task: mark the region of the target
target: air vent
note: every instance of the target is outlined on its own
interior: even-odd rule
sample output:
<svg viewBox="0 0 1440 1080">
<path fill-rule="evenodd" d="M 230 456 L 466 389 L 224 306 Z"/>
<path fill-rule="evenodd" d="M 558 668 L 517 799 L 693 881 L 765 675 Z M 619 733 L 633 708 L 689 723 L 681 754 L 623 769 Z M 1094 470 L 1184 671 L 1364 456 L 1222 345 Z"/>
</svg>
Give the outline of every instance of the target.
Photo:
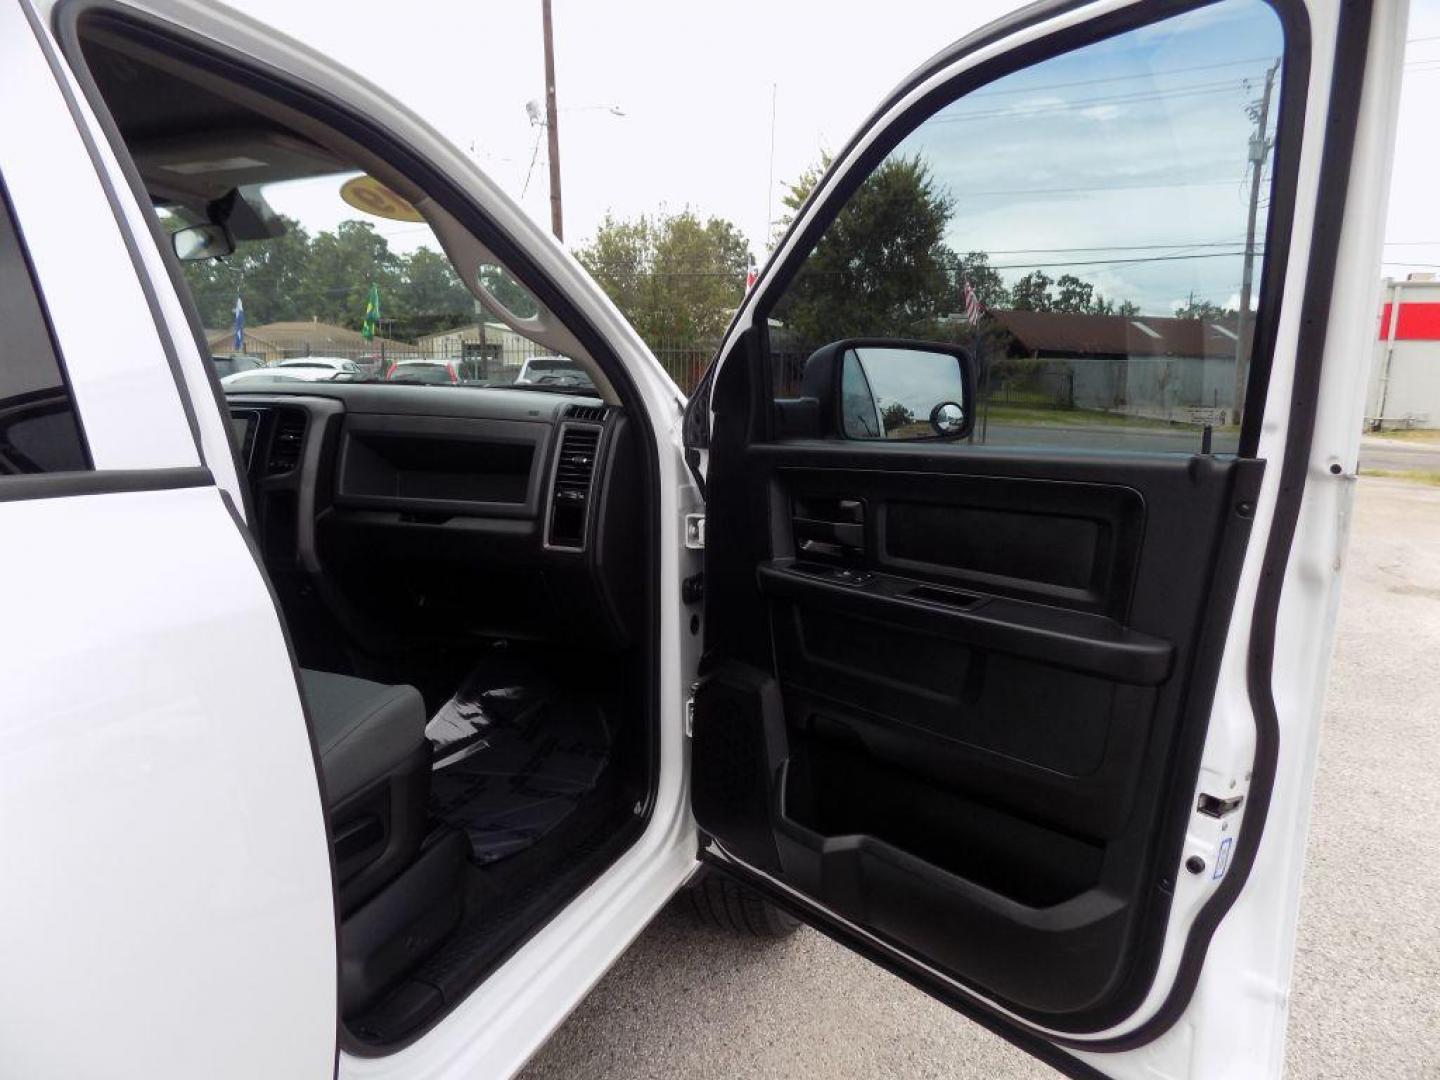
<svg viewBox="0 0 1440 1080">
<path fill-rule="evenodd" d="M 601 429 L 595 426 L 568 423 L 562 426 L 561 444 L 556 463 L 551 493 L 550 517 L 547 540 L 549 546 L 579 550 L 584 548 L 586 521 Z"/>
<path fill-rule="evenodd" d="M 267 475 L 273 475 L 290 472 L 298 466 L 303 449 L 307 418 L 303 411 L 292 409 L 278 409 L 276 413 L 275 425 L 266 466 Z"/>
<path fill-rule="evenodd" d="M 569 420 L 586 421 L 601 423 L 605 420 L 607 411 L 605 406 L 588 406 L 576 404 L 569 404 L 564 411 L 564 417 Z"/>
</svg>

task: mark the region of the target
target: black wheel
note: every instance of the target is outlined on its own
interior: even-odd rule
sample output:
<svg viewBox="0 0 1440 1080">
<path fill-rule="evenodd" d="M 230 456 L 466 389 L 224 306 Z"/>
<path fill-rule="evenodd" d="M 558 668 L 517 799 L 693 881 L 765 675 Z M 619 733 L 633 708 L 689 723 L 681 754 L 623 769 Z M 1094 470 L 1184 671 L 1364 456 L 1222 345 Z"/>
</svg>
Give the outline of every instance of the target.
<svg viewBox="0 0 1440 1080">
<path fill-rule="evenodd" d="M 745 936 L 760 938 L 783 938 L 793 933 L 800 925 L 799 920 L 776 906 L 754 891 L 717 873 L 703 873 L 688 889 L 690 901 L 697 916 L 703 923 Z"/>
</svg>

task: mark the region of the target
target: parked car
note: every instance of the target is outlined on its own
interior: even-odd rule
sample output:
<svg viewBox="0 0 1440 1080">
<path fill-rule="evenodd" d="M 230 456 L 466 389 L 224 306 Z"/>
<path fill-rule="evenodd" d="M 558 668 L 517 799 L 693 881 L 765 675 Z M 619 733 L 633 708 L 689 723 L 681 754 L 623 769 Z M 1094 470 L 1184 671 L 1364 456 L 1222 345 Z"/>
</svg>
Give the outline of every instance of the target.
<svg viewBox="0 0 1440 1080">
<path fill-rule="evenodd" d="M 316 378 L 360 378 L 364 373 L 362 367 L 354 360 L 340 357 L 308 356 L 282 360 L 273 365 L 275 369 L 286 372 L 323 372 L 328 374 L 312 376 Z M 301 375 L 302 379 L 312 377 L 308 375 Z"/>
<path fill-rule="evenodd" d="M 262 362 L 256 358 L 241 353 L 213 354 L 210 360 L 217 376 L 221 378 L 240 372 L 258 369 L 264 366 Z"/>
<path fill-rule="evenodd" d="M 296 365 L 283 367 L 276 365 L 235 372 L 219 379 L 223 388 L 242 384 L 254 386 L 267 382 L 306 382 L 333 381 L 346 378 L 346 374 L 326 365 Z"/>
<path fill-rule="evenodd" d="M 593 384 L 583 366 L 568 357 L 552 355 L 528 357 L 523 363 L 515 380 L 515 385 L 538 385 L 545 386 L 593 388 Z"/>
<path fill-rule="evenodd" d="M 385 380 L 390 381 L 417 382 L 421 383 L 453 385 L 461 382 L 454 362 L 439 360 L 403 360 L 390 364 L 385 373 Z"/>
<path fill-rule="evenodd" d="M 1071 1077 L 1273 1080 L 1281 1070 L 1310 790 L 1353 491 L 1404 40 L 1405 5 L 1395 0 L 1031 5 L 937 53 L 905 79 L 837 152 L 743 299 L 707 373 L 687 398 L 605 293 L 541 226 L 420 117 L 325 54 L 233 12 L 192 1 L 0 0 L 0 101 L 23 102 L 0 131 L 0 574 L 1 1060 L 7 1076 L 152 1080 L 497 1077 L 518 1071 L 655 914 L 683 887 L 714 922 L 777 936 L 802 919 Z M 262 204 L 266 186 L 298 180 L 399 220 L 424 222 L 487 316 L 581 371 L 590 385 L 467 386 L 453 393 L 343 378 L 348 361 L 308 358 L 217 379 L 176 252 L 221 258 L 286 226 Z M 1205 395 L 1242 419 L 1232 428 L 1034 422 L 1023 402 L 983 402 L 987 316 L 964 296 L 993 275 L 1040 289 L 1064 259 L 1066 296 L 1127 312 L 1207 297 L 1244 315 L 1205 341 Z M 1103 359 L 1118 395 L 1160 386 L 1171 371 L 1132 325 Z M 476 282 L 496 264 L 533 303 L 522 318 Z M 932 52 L 932 28 L 916 21 L 916 58 Z"/>
</svg>

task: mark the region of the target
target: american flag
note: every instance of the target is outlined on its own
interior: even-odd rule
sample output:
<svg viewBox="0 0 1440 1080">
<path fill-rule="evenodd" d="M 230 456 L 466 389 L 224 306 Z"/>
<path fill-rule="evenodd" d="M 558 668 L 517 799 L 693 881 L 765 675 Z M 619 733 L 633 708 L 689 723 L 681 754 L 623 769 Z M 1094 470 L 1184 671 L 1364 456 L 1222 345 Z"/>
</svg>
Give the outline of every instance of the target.
<svg viewBox="0 0 1440 1080">
<path fill-rule="evenodd" d="M 963 281 L 963 295 L 966 321 L 972 326 L 978 326 L 982 310 L 982 306 L 972 286 L 968 276 Z"/>
</svg>

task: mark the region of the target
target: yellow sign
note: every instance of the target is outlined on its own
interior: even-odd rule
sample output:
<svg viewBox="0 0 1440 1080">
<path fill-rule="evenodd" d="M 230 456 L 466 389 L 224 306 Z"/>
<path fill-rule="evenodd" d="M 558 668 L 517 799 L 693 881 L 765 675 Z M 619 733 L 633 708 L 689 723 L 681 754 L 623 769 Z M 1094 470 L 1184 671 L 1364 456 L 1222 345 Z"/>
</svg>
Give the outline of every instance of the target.
<svg viewBox="0 0 1440 1080">
<path fill-rule="evenodd" d="M 376 179 L 367 175 L 350 179 L 340 188 L 340 195 L 346 203 L 369 214 L 393 220 L 412 222 L 425 222 L 424 218 L 413 205 Z"/>
</svg>

